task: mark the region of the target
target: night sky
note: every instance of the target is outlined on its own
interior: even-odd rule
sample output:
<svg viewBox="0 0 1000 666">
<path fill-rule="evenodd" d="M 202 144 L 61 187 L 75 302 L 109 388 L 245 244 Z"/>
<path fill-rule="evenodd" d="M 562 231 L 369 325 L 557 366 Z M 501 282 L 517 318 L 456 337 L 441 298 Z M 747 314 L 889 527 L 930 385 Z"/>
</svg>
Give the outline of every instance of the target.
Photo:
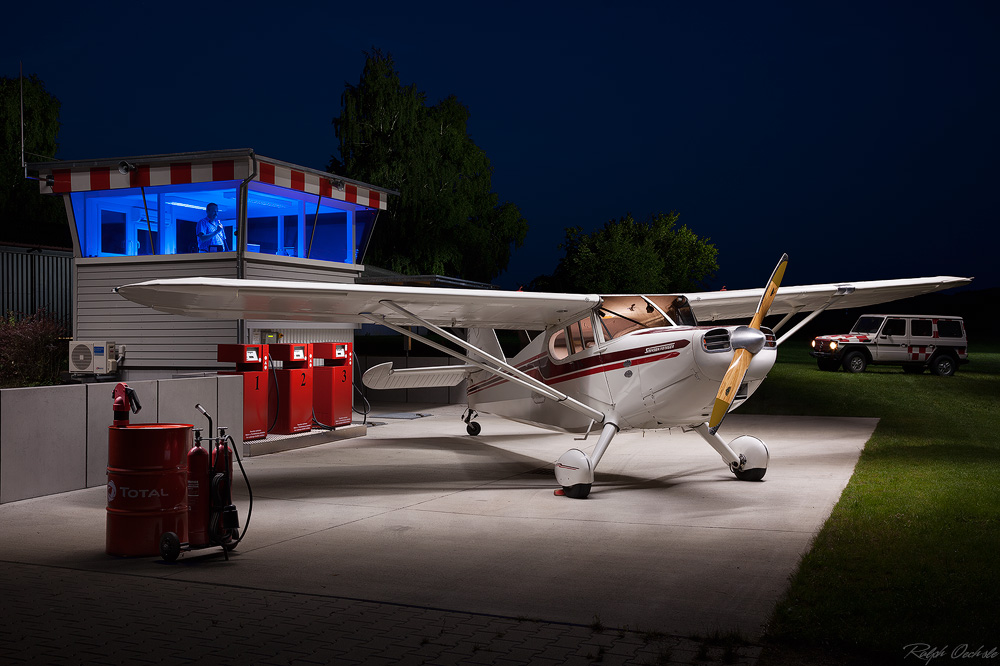
<svg viewBox="0 0 1000 666">
<path fill-rule="evenodd" d="M 452 93 L 470 109 L 469 133 L 493 162 L 495 192 L 520 207 L 530 226 L 528 239 L 497 283 L 513 288 L 555 268 L 565 226 L 596 228 L 612 218 L 677 210 L 681 222 L 718 246 L 720 270 L 710 288 L 761 287 L 783 251 L 791 255 L 786 284 L 940 275 L 975 276 L 977 288 L 1000 286 L 996 267 L 1000 138 L 1000 2 L 930 2 L 396 3 L 226 3 L 226 9 L 205 9 L 218 3 L 23 3 L 5 11 L 0 36 L 0 76 L 16 77 L 20 60 L 62 102 L 59 159 L 81 159 L 248 147 L 272 158 L 323 170 L 338 147 L 330 120 L 339 114 L 343 84 L 358 82 L 367 50 L 376 47 L 393 54 L 404 85 L 414 83 L 433 103 Z"/>
</svg>

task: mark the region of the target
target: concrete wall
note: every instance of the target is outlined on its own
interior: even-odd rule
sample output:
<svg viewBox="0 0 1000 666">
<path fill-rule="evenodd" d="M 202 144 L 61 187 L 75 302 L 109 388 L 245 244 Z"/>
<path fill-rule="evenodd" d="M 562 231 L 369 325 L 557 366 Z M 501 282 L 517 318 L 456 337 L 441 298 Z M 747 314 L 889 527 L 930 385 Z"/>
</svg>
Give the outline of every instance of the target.
<svg viewBox="0 0 1000 666">
<path fill-rule="evenodd" d="M 103 485 L 107 482 L 108 428 L 113 422 L 112 398 L 114 383 L 89 384 L 0 390 L 0 503 Z M 199 402 L 213 417 L 215 426 L 228 426 L 238 444 L 242 426 L 242 378 L 238 376 L 208 377 L 130 382 L 129 386 L 137 392 L 142 408 L 139 413 L 130 415 L 130 423 L 189 423 L 207 430 L 207 420 L 193 406 Z"/>
</svg>

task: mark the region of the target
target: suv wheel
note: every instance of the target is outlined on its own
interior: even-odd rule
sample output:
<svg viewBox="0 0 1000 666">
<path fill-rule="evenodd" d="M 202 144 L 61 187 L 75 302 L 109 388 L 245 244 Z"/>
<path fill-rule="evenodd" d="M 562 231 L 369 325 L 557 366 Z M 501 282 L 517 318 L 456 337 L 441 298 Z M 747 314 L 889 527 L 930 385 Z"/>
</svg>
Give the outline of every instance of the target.
<svg viewBox="0 0 1000 666">
<path fill-rule="evenodd" d="M 929 366 L 931 373 L 938 376 L 953 376 L 957 368 L 957 364 L 954 359 L 948 354 L 939 354 L 930 361 Z"/>
<path fill-rule="evenodd" d="M 851 351 L 844 355 L 842 366 L 843 365 L 844 370 L 850 373 L 859 373 L 864 372 L 867 366 L 868 362 L 864 353 L 860 351 Z"/>
</svg>

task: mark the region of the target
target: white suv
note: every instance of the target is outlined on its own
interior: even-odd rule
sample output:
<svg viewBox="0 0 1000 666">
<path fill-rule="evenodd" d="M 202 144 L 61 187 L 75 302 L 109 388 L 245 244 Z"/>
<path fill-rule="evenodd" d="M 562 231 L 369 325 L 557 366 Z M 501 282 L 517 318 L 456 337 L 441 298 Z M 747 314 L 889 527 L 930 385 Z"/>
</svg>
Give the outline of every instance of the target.
<svg viewBox="0 0 1000 666">
<path fill-rule="evenodd" d="M 904 372 L 921 373 L 927 367 L 934 375 L 945 376 L 953 375 L 959 366 L 968 362 L 966 334 L 962 317 L 921 315 L 877 315 L 867 314 L 860 317 L 848 335 L 822 335 L 813 339 L 810 355 L 816 358 L 820 369 L 834 371 L 841 367 L 848 372 L 856 373 L 863 372 L 869 364 L 902 365 Z"/>
</svg>

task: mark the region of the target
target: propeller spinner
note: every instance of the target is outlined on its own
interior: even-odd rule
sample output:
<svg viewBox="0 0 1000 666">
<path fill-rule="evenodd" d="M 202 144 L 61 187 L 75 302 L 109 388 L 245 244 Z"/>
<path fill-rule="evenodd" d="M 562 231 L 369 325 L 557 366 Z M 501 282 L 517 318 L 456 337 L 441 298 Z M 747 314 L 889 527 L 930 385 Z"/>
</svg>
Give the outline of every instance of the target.
<svg viewBox="0 0 1000 666">
<path fill-rule="evenodd" d="M 773 302 L 787 266 L 788 256 L 783 254 L 770 278 L 749 326 L 736 329 L 731 336 L 731 343 L 734 349 L 733 358 L 720 386 L 708 423 L 710 433 L 714 436 L 728 412 L 750 365 L 753 356 L 764 347 L 765 337 L 760 328 Z"/>
</svg>

